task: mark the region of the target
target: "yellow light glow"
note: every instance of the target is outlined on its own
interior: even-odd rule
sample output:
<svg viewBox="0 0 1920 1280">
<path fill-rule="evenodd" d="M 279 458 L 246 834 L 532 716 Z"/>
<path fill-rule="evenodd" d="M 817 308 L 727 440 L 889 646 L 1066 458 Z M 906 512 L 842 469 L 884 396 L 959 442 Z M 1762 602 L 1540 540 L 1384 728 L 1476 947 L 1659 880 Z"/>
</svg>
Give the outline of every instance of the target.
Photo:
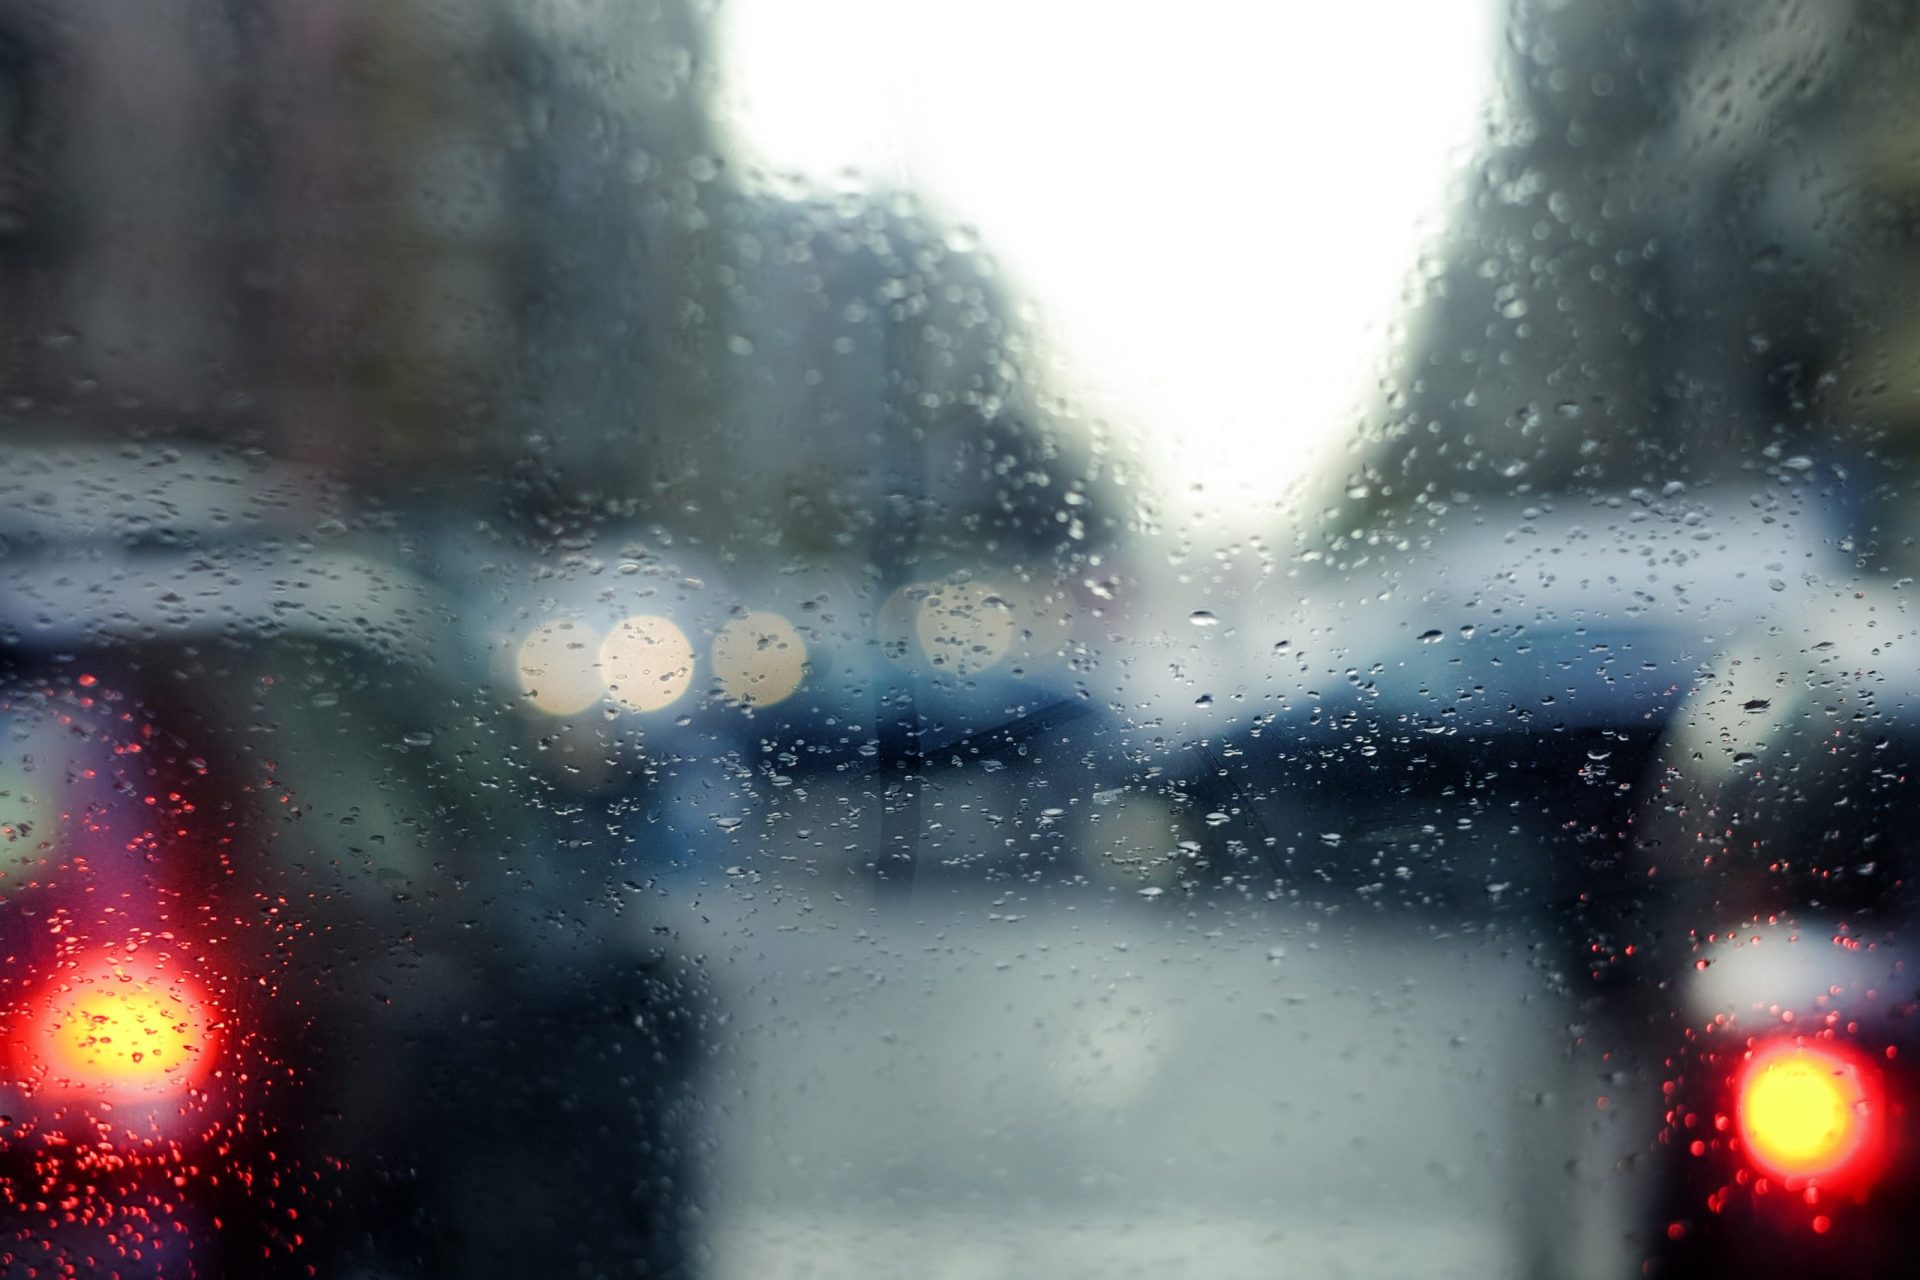
<svg viewBox="0 0 1920 1280">
<path fill-rule="evenodd" d="M 603 693 L 602 679 L 592 663 L 600 638 L 592 628 L 577 620 L 550 620 L 535 627 L 519 648 L 516 665 L 522 689 L 535 708 L 552 715 L 576 714 L 592 705 Z"/>
<path fill-rule="evenodd" d="M 633 711 L 656 711 L 671 705 L 686 692 L 693 678 L 694 651 L 685 633 L 670 620 L 654 615 L 636 615 L 624 619 L 611 630 L 599 648 L 599 668 L 608 691 L 617 702 Z"/>
<path fill-rule="evenodd" d="M 49 997 L 31 1040 L 45 1083 L 58 1090 L 106 1097 L 183 1091 L 199 1081 L 210 1068 L 216 1039 L 211 1008 L 203 994 L 182 979 L 157 976 L 140 977 L 114 965 L 64 979 Z"/>
<path fill-rule="evenodd" d="M 948 582 L 929 587 L 917 613 L 915 631 L 923 652 L 935 666 L 962 676 L 986 670 L 1005 657 L 1015 637 L 1015 621 L 1010 603 L 997 590 L 978 582 Z"/>
<path fill-rule="evenodd" d="M 754 612 L 729 621 L 715 638 L 713 646 L 714 676 L 723 696 L 751 706 L 769 706 L 784 700 L 797 690 L 804 679 L 807 650 L 803 638 L 787 619 L 773 612 Z"/>
<path fill-rule="evenodd" d="M 1846 1060 L 1825 1053 L 1797 1050 L 1773 1054 L 1755 1063 L 1740 1091 L 1740 1123 L 1745 1144 L 1756 1162 L 1782 1176 L 1815 1176 L 1838 1168 L 1860 1149 L 1865 1131 L 1864 1109 L 1868 1106 L 1867 1091 L 1858 1069 Z"/>
</svg>

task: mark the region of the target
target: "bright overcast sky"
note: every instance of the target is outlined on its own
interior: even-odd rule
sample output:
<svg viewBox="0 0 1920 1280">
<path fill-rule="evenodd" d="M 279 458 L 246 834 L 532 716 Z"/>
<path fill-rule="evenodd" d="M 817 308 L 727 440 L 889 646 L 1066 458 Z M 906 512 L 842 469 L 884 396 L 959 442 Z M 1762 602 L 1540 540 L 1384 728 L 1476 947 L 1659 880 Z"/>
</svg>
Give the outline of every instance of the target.
<svg viewBox="0 0 1920 1280">
<path fill-rule="evenodd" d="M 878 186 L 914 188 L 973 228 L 1047 318 L 1079 398 L 1143 441 L 1172 515 L 1204 510 L 1217 530 L 1271 529 L 1275 498 L 1352 426 L 1368 392 L 1409 272 L 1444 217 L 1444 190 L 1484 135 L 1496 41 L 1494 0 L 1408 0 L 1307 4 L 1222 0 L 1127 4 L 1127 0 L 727 0 L 722 39 L 735 125 L 754 162 L 835 184 L 851 170 Z"/>
</svg>

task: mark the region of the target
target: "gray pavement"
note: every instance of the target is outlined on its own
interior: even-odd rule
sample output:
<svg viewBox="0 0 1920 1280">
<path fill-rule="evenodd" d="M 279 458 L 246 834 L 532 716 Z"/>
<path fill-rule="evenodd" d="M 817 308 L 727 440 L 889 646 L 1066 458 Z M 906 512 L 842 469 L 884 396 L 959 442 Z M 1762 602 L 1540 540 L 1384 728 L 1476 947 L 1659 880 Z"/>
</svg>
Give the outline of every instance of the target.
<svg viewBox="0 0 1920 1280">
<path fill-rule="evenodd" d="M 762 883 L 747 896 L 721 890 L 699 907 L 724 1025 L 707 1090 L 718 1149 L 710 1240 L 714 1277 L 947 1277 L 969 1280 L 1086 1276 L 1512 1276 L 1530 1272 L 1529 1253 L 1573 1202 L 1605 1197 L 1611 1169 L 1577 1165 L 1566 1132 L 1598 1112 L 1562 1051 L 1569 1014 L 1512 933 L 1449 931 L 1401 918 L 1169 893 L 1151 899 L 1088 888 L 1029 898 L 972 888 L 877 904 L 858 892 L 787 891 Z M 1584 1271 L 1605 1275 L 1617 1232 L 1595 1237 L 1588 1203 Z"/>
</svg>

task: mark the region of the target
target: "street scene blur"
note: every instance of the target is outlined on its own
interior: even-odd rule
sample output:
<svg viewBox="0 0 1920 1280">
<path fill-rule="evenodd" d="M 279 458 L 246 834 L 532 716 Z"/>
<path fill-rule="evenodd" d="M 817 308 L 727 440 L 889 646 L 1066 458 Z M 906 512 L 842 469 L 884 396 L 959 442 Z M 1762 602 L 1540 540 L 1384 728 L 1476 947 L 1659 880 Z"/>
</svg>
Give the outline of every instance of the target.
<svg viewBox="0 0 1920 1280">
<path fill-rule="evenodd" d="M 1908 966 L 1920 669 L 1912 625 L 1920 359 L 1920 10 L 1902 0 L 1477 0 L 1256 16 L 1266 6 L 831 0 L 320 0 L 295 6 L 18 1 L 0 7 L 0 1277 L 733 1277 L 739 1278 L 1888 1276 L 1920 1247 L 1920 986 Z"/>
</svg>

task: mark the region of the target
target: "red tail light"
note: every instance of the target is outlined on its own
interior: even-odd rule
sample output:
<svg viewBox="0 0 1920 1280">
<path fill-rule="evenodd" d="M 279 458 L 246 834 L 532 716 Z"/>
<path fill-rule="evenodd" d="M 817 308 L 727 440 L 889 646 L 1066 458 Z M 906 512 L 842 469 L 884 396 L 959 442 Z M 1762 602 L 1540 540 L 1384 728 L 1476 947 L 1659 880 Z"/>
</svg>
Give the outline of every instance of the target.
<svg viewBox="0 0 1920 1280">
<path fill-rule="evenodd" d="M 163 1097 L 186 1092 L 202 1083 L 212 1068 L 220 1023 L 213 1005 L 198 984 L 169 971 L 122 958 L 99 957 L 66 969 L 33 994 L 16 1047 L 27 1082 L 36 1089 L 109 1101 Z"/>
<path fill-rule="evenodd" d="M 1829 1185 L 1862 1184 L 1878 1174 L 1884 1142 L 1885 1096 L 1878 1072 L 1871 1062 L 1839 1046 L 1781 1041 L 1756 1048 L 1743 1068 L 1737 1081 L 1737 1116 L 1743 1151 L 1760 1172 L 1785 1181 L 1801 1180 Z"/>
</svg>

